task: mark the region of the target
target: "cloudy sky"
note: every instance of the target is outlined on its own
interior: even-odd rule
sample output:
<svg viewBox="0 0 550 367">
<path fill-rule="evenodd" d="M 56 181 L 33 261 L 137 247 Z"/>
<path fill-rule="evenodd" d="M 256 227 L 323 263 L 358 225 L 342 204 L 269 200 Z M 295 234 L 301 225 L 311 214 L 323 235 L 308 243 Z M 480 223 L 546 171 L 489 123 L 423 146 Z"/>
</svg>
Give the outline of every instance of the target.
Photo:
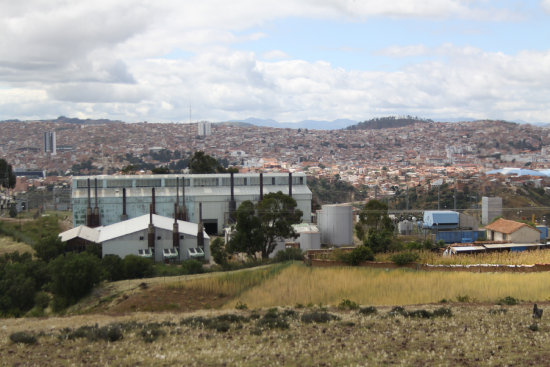
<svg viewBox="0 0 550 367">
<path fill-rule="evenodd" d="M 360 121 L 379 116 L 410 114 L 432 119 L 485 118 L 532 122 L 550 122 L 550 0 L 230 0 L 28 0 L 22 1 L 0 0 L 0 119 L 45 119 L 60 116 L 120 119 L 126 121 L 187 122 L 191 111 L 191 120 L 220 121 L 253 117 L 289 122 L 311 119 L 319 120 L 350 119 Z"/>
</svg>

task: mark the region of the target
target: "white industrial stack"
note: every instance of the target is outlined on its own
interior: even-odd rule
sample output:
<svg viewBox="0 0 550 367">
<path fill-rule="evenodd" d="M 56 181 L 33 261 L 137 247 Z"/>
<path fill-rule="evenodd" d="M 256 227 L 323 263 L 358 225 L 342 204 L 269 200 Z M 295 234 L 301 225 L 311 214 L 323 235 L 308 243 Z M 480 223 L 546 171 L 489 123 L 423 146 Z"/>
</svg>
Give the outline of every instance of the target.
<svg viewBox="0 0 550 367">
<path fill-rule="evenodd" d="M 348 246 L 353 244 L 353 231 L 352 208 L 350 204 L 336 204 L 334 205 L 323 205 L 321 210 L 317 211 L 318 224 L 319 230 L 321 233 L 321 243 L 324 244 L 334 246 Z"/>
<path fill-rule="evenodd" d="M 482 199 L 482 225 L 486 225 L 490 223 L 495 217 L 502 216 L 502 197 L 487 197 L 483 196 Z"/>
</svg>

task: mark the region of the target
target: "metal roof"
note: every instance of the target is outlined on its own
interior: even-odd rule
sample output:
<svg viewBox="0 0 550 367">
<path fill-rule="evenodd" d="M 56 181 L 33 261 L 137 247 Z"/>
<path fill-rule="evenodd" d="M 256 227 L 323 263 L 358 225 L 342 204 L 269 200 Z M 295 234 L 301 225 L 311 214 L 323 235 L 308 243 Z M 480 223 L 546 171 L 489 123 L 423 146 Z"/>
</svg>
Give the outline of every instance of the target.
<svg viewBox="0 0 550 367">
<path fill-rule="evenodd" d="M 92 228 L 82 225 L 71 229 L 61 233 L 58 235 L 61 237 L 61 241 L 65 242 L 73 239 L 78 237 L 91 242 L 99 243 L 99 230 L 95 228 Z"/>
<path fill-rule="evenodd" d="M 133 233 L 147 229 L 149 225 L 149 213 L 141 216 L 116 223 L 101 228 L 99 236 L 99 241 L 100 243 Z M 198 224 L 184 221 L 178 220 L 178 230 L 180 234 L 188 235 L 196 237 L 198 232 Z M 153 214 L 152 217 L 154 227 L 172 231 L 174 220 L 171 218 Z M 209 236 L 204 232 L 204 239 L 209 239 Z"/>
</svg>

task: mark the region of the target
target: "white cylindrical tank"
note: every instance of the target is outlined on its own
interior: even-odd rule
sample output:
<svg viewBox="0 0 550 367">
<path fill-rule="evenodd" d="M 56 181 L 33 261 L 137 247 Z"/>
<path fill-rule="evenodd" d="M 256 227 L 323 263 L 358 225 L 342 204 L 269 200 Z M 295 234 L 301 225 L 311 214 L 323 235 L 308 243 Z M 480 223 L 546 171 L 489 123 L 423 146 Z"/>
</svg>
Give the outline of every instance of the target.
<svg viewBox="0 0 550 367">
<path fill-rule="evenodd" d="M 338 246 L 353 244 L 353 231 L 352 206 L 345 204 L 337 204 L 335 205 L 323 205 L 321 211 L 318 211 L 318 224 L 321 235 L 321 242 L 324 244 Z"/>
<path fill-rule="evenodd" d="M 319 249 L 321 248 L 321 236 L 320 232 L 317 232 L 312 231 L 308 232 L 304 232 L 300 233 L 299 241 L 300 243 L 300 249 L 303 251 Z"/>
</svg>

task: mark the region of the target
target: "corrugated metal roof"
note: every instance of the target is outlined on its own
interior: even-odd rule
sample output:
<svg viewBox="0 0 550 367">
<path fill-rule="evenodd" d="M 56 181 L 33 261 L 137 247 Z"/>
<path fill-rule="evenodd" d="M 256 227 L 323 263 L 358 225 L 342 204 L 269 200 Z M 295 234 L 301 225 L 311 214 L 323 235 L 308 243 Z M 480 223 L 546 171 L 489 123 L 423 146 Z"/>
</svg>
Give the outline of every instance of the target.
<svg viewBox="0 0 550 367">
<path fill-rule="evenodd" d="M 482 246 L 463 246 L 461 247 L 452 247 L 452 251 L 455 252 L 459 252 L 476 251 L 482 251 L 486 249 Z"/>
<path fill-rule="evenodd" d="M 149 224 L 149 213 L 138 217 L 106 226 L 101 229 L 99 237 L 99 242 L 103 242 L 126 235 L 140 231 L 148 228 Z M 174 220 L 171 218 L 153 214 L 153 223 L 154 227 L 172 231 Z M 198 231 L 198 224 L 184 221 L 178 220 L 178 229 L 180 234 L 196 236 Z M 209 236 L 204 231 L 204 238 L 209 240 Z"/>
<path fill-rule="evenodd" d="M 91 242 L 98 243 L 99 235 L 99 230 L 95 228 L 92 228 L 82 225 L 79 226 L 64 232 L 60 233 L 61 241 L 65 242 L 73 239 L 78 237 Z"/>
</svg>

